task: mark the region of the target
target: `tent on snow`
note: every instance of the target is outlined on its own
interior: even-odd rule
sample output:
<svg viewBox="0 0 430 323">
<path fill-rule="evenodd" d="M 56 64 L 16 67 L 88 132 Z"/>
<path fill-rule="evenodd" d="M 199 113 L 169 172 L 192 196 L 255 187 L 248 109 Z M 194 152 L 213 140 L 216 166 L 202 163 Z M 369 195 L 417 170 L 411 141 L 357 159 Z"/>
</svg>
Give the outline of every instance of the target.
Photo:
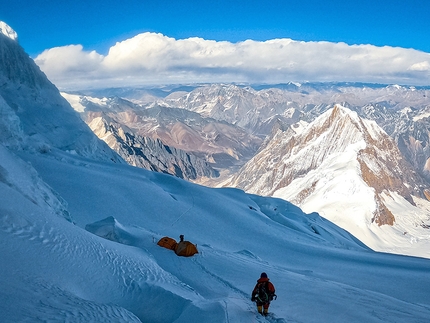
<svg viewBox="0 0 430 323">
<path fill-rule="evenodd" d="M 172 250 L 179 256 L 189 257 L 199 252 L 198 251 L 196 245 L 188 241 L 184 241 L 183 239 L 183 235 L 180 236 L 181 240 L 178 244 L 173 238 L 168 237 L 164 237 L 159 240 L 157 244 L 162 247 Z"/>
<path fill-rule="evenodd" d="M 177 244 L 176 240 L 167 236 L 160 239 L 157 244 L 162 247 L 172 250 L 174 250 Z"/>
<path fill-rule="evenodd" d="M 182 241 L 178 243 L 177 244 L 174 251 L 179 256 L 183 256 L 188 257 L 198 253 L 198 251 L 195 245 L 188 241 Z"/>
</svg>

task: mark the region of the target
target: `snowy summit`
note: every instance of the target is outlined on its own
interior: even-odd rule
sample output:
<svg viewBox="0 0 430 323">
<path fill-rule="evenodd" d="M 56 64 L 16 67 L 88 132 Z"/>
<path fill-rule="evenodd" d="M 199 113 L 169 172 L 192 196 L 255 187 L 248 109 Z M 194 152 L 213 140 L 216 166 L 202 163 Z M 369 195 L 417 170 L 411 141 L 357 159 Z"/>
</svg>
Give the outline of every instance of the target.
<svg viewBox="0 0 430 323">
<path fill-rule="evenodd" d="M 5 22 L 1 21 L 0 22 L 0 33 L 5 35 L 15 41 L 18 39 L 18 36 L 16 32 L 8 25 Z"/>
</svg>

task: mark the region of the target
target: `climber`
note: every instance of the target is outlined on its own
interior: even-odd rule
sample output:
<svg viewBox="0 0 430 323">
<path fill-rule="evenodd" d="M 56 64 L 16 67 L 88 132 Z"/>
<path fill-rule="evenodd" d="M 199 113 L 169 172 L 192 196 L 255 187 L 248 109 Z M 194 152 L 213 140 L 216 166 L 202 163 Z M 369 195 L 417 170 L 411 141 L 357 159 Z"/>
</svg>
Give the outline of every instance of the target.
<svg viewBox="0 0 430 323">
<path fill-rule="evenodd" d="M 275 288 L 273 284 L 269 280 L 267 273 L 263 272 L 257 282 L 252 292 L 251 300 L 256 302 L 258 312 L 264 316 L 268 315 L 268 311 L 271 301 L 277 297 L 275 293 Z"/>
</svg>

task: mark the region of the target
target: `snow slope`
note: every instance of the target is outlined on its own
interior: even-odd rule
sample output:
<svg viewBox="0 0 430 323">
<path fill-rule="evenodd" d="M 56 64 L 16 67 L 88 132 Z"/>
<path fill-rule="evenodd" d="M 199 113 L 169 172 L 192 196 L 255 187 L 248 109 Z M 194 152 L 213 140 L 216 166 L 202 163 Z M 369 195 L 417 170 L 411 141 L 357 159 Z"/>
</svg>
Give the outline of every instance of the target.
<svg viewBox="0 0 430 323">
<path fill-rule="evenodd" d="M 50 190 L 35 189 L 25 195 L 2 179 L 0 186 L 1 223 L 0 306 L 4 322 L 17 322 L 36 319 L 57 322 L 220 322 L 327 322 L 331 321 L 368 322 L 426 322 L 430 311 L 430 303 L 427 297 L 430 287 L 429 260 L 425 259 L 378 253 L 369 250 L 346 232 L 314 213 L 307 215 L 293 205 L 283 200 L 249 195 L 237 189 L 213 189 L 195 185 L 173 177 L 127 166 L 91 160 L 59 151 L 42 154 L 33 154 L 22 151 L 17 155 L 1 149 L 2 178 L 20 178 L 23 186 L 34 187 L 38 181 L 34 178 L 43 178 Z M 264 319 L 258 316 L 249 298 L 255 281 L 262 271 L 266 271 L 276 287 L 278 298 L 271 307 L 277 318 Z M 199 254 L 191 258 L 178 257 L 171 251 L 157 246 L 156 241 L 165 235 L 177 238 L 180 234 L 198 245 Z M 76 224 L 67 221 L 46 202 L 60 195 L 68 204 L 68 210 Z M 37 171 L 38 176 L 23 176 L 22 168 L 30 168 L 29 174 Z M 92 232 L 106 232 L 113 241 L 102 238 Z M 21 163 L 20 158 L 32 164 Z"/>
</svg>

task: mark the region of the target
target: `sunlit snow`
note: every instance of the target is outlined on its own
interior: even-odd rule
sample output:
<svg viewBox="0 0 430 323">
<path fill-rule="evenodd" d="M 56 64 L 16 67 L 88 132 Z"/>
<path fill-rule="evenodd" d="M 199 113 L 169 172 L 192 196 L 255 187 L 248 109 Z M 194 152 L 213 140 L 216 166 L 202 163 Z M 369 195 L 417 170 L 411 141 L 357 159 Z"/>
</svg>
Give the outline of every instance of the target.
<svg viewBox="0 0 430 323">
<path fill-rule="evenodd" d="M 325 322 L 332 321 L 367 322 L 426 321 L 430 311 L 427 295 L 430 287 L 429 260 L 409 257 L 375 253 L 369 250 L 347 233 L 315 214 L 307 215 L 286 201 L 249 195 L 235 189 L 212 189 L 194 185 L 176 178 L 126 166 L 94 161 L 74 155 L 58 152 L 42 155 L 19 152 L 20 157 L 30 162 L 40 175 L 55 191 L 37 190 L 25 194 L 1 181 L 1 276 L 0 307 L 5 322 L 15 322 L 37 317 L 42 321 L 193 322 Z M 276 316 L 266 319 L 259 316 L 250 300 L 250 292 L 261 271 L 266 271 L 275 285 L 278 297 L 269 310 Z M 155 245 L 158 239 L 165 235 L 178 239 L 180 233 L 198 246 L 199 254 L 190 258 L 178 257 L 171 251 Z M 2 165 L 4 179 L 21 177 L 21 186 L 35 187 L 34 180 L 22 176 L 19 158 L 3 148 L 0 159 L 16 161 Z M 58 194 L 65 199 L 74 224 L 59 216 L 55 206 L 49 213 L 49 202 L 58 200 Z M 105 233 L 114 241 L 104 239 L 84 229 L 90 225 Z"/>
</svg>

